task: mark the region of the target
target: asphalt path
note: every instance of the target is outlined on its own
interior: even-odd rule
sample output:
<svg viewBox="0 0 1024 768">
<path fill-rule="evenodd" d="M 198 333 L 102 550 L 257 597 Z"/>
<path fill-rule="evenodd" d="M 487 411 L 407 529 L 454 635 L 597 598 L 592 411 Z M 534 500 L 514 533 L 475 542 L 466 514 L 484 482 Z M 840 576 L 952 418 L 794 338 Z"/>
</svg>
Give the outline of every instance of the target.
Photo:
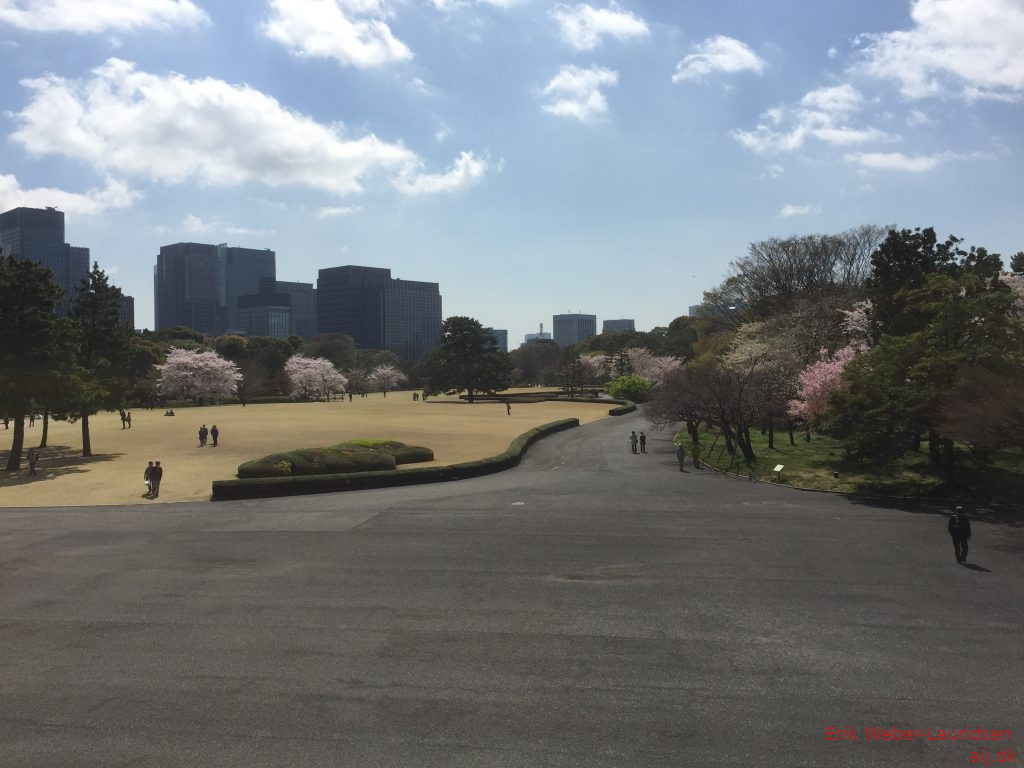
<svg viewBox="0 0 1024 768">
<path fill-rule="evenodd" d="M 125 507 L 0 510 L 0 766 L 239 766 L 960 766 L 1024 743 L 1024 530 L 1010 520 L 975 523 L 969 567 L 956 565 L 941 509 L 920 512 L 755 483 L 703 470 L 678 471 L 668 433 L 649 433 L 647 455 L 631 455 L 627 435 L 646 426 L 636 415 L 571 429 L 534 445 L 521 467 L 497 475 L 439 485 L 260 501 Z M 929 730 L 1011 730 L 1010 742 L 929 740 Z M 912 739 L 869 741 L 867 727 L 917 732 Z M 857 740 L 833 740 L 829 727 L 850 727 Z"/>
</svg>

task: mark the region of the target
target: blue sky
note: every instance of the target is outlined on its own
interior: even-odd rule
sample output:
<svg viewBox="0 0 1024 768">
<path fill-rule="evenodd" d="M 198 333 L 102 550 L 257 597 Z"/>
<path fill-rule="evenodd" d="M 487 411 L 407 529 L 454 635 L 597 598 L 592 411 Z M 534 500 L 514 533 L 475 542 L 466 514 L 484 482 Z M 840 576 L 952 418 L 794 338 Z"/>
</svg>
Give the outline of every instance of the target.
<svg viewBox="0 0 1024 768">
<path fill-rule="evenodd" d="M 275 249 L 279 279 L 314 282 L 319 268 L 349 264 L 390 267 L 394 277 L 440 282 L 445 315 L 468 315 L 509 332 L 512 345 L 557 313 L 579 310 L 605 319 L 634 317 L 640 330 L 666 324 L 720 282 L 751 241 L 795 234 L 833 232 L 866 223 L 931 226 L 1008 256 L 1024 247 L 1021 185 L 1024 147 L 1024 4 L 1019 0 L 720 0 L 716 2 L 472 0 L 0 0 L 0 207 L 55 205 L 66 212 L 68 241 L 86 247 L 136 303 L 136 326 L 152 327 L 152 268 L 160 245 L 186 240 Z"/>
</svg>

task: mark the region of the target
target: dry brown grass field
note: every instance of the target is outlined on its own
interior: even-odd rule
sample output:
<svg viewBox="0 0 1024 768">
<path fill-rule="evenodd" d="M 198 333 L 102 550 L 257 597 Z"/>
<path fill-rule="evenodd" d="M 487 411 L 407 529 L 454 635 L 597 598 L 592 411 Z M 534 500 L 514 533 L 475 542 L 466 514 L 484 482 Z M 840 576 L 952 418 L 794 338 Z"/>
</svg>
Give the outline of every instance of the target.
<svg viewBox="0 0 1024 768">
<path fill-rule="evenodd" d="M 36 477 L 29 477 L 25 456 L 21 473 L 0 472 L 0 507 L 120 504 L 207 500 L 213 480 L 234 478 L 239 463 L 293 448 L 322 447 L 350 439 L 369 438 L 392 439 L 433 449 L 436 464 L 448 464 L 487 457 L 502 452 L 515 437 L 533 427 L 562 418 L 576 417 L 583 423 L 606 417 L 610 405 L 556 402 L 513 404 L 510 416 L 502 403 L 469 404 L 454 398 L 432 398 L 426 402 L 412 400 L 412 392 L 391 392 L 386 398 L 378 393 L 349 402 L 231 405 L 176 409 L 174 417 L 163 416 L 163 410 L 132 410 L 132 429 L 123 431 L 117 412 L 99 414 L 89 419 L 93 457 L 81 457 L 81 425 L 50 421 L 48 447 L 42 450 Z M 160 498 L 152 502 L 144 499 L 143 471 L 149 460 L 160 460 L 165 469 Z M 198 430 L 202 424 L 219 426 L 219 447 L 199 447 Z M 14 426 L 8 430 L 0 429 L 0 468 L 7 462 Z M 40 442 L 41 420 L 32 429 L 26 424 L 25 451 Z"/>
</svg>

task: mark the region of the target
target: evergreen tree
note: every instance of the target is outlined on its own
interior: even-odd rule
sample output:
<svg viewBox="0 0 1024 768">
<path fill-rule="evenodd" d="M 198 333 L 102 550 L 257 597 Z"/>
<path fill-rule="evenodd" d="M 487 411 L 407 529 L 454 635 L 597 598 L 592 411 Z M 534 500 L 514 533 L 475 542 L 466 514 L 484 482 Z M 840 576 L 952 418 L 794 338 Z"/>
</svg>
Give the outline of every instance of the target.
<svg viewBox="0 0 1024 768">
<path fill-rule="evenodd" d="M 442 325 L 441 346 L 427 357 L 424 367 L 428 379 L 427 394 L 445 393 L 454 395 L 465 390 L 469 402 L 473 402 L 476 393 L 493 393 L 510 387 L 512 367 L 508 354 L 499 349 L 493 335 L 484 329 L 478 321 L 472 318 L 455 316 L 445 320 Z"/>
</svg>

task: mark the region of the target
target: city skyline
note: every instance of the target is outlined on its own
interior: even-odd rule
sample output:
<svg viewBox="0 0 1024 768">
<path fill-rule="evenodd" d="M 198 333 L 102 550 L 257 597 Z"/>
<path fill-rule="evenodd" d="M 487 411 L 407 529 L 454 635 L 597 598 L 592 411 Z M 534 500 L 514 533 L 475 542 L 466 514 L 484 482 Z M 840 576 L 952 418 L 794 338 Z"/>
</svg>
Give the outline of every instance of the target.
<svg viewBox="0 0 1024 768">
<path fill-rule="evenodd" d="M 789 235 L 837 232 L 866 223 L 933 228 L 1008 256 L 1024 247 L 1019 215 L 1024 83 L 1024 8 L 1013 0 L 916 0 L 860 4 L 782 0 L 754 5 L 733 0 L 702 7 L 642 0 L 579 3 L 538 0 L 259 0 L 241 7 L 226 0 L 154 0 L 142 6 L 103 0 L 26 0 L 0 7 L 0 105 L 0 209 L 54 206 L 65 212 L 68 231 L 136 302 L 137 325 L 153 326 L 152 266 L 161 244 L 199 240 L 278 253 L 278 280 L 310 282 L 319 270 L 345 263 L 389 268 L 409 280 L 439 282 L 445 294 L 445 315 L 468 315 L 520 339 L 558 312 L 586 311 L 602 318 L 633 318 L 639 330 L 667 324 L 719 284 L 750 242 Z"/>
</svg>

